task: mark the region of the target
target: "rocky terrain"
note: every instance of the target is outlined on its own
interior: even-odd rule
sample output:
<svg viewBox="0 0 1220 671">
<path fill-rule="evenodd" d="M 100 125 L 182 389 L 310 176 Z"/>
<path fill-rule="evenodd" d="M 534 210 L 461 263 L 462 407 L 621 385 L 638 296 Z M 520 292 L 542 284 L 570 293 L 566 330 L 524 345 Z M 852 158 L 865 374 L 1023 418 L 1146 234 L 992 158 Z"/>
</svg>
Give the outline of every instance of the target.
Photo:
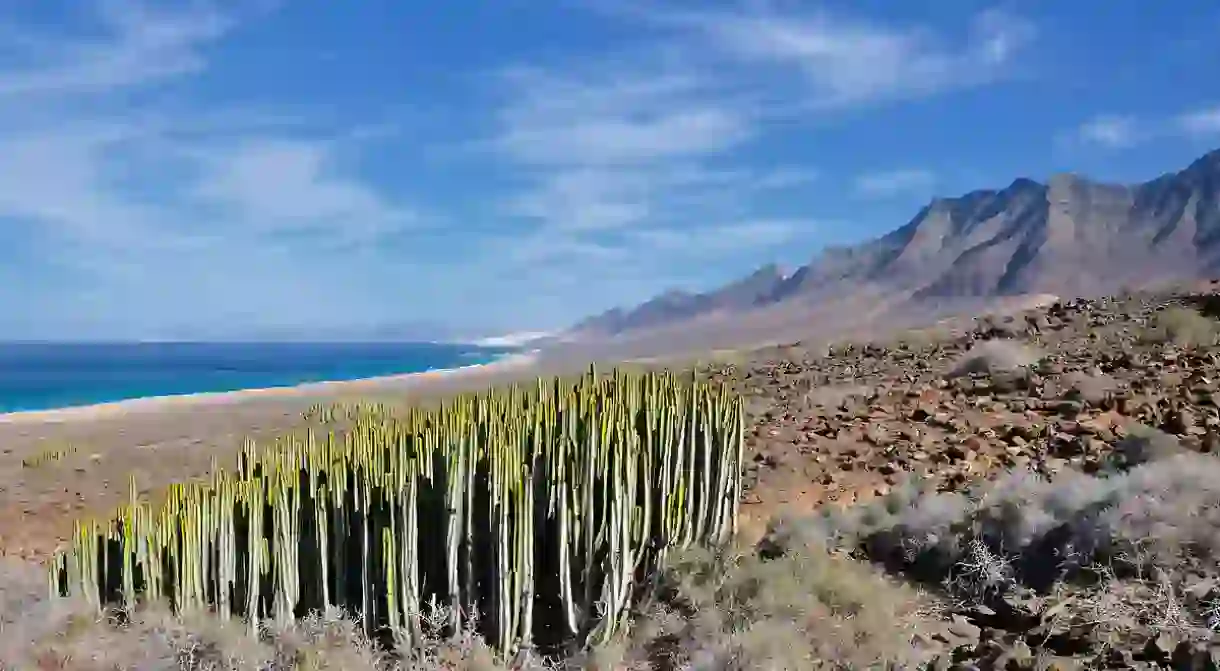
<svg viewBox="0 0 1220 671">
<path fill-rule="evenodd" d="M 750 433 L 752 497 L 744 503 L 747 518 L 787 520 L 772 524 L 763 545 L 790 546 L 795 538 L 880 565 L 892 574 L 927 586 L 945 608 L 917 634 L 942 668 L 1216 668 L 1220 661 L 1220 536 L 1220 349 L 1216 348 L 1220 297 L 1209 292 L 1148 294 L 1057 303 L 1044 309 L 982 318 L 865 343 L 839 343 L 820 353 L 789 345 L 747 362 L 713 367 L 712 374 L 734 378 L 748 396 L 757 419 Z M 934 631 L 933 621 L 950 623 L 946 631 Z"/>
<path fill-rule="evenodd" d="M 642 606 L 628 641 L 568 661 L 560 668 L 665 670 L 926 668 L 935 669 L 1218 669 L 1220 661 L 1220 282 L 1167 291 L 1065 301 L 969 319 L 955 319 L 878 338 L 725 353 L 699 370 L 737 385 L 749 402 L 748 465 L 741 544 L 721 554 L 685 557 L 656 579 L 656 597 Z M 149 613 L 123 630 L 51 609 L 41 598 L 41 572 L 14 562 L 0 581 L 0 658 L 24 660 L 11 668 L 374 669 L 388 664 L 343 622 L 315 622 L 254 640 L 239 627 L 177 622 Z M 423 661 L 396 668 L 496 668 L 476 640 L 439 641 Z"/>
<path fill-rule="evenodd" d="M 816 453 L 818 474 L 830 500 L 858 499 L 865 474 L 877 474 L 875 492 L 894 485 L 904 473 L 939 476 L 948 490 L 966 481 L 968 473 L 1025 466 L 1050 475 L 1069 466 L 1095 473 L 1109 449 L 1134 422 L 1179 436 L 1185 447 L 1202 452 L 1220 451 L 1220 415 L 1209 399 L 1220 386 L 1220 352 L 1188 346 L 1193 339 L 1207 338 L 1211 324 L 1195 320 L 1197 301 L 1211 308 L 1208 300 L 1167 295 L 1074 300 L 1014 315 L 979 318 L 967 328 L 944 327 L 908 332 L 875 342 L 834 344 L 821 356 L 812 356 L 798 345 L 771 350 L 772 357 L 716 372 L 738 378 L 758 417 L 750 438 L 760 473 L 779 470 L 786 461 L 800 463 L 800 455 Z"/>
</svg>

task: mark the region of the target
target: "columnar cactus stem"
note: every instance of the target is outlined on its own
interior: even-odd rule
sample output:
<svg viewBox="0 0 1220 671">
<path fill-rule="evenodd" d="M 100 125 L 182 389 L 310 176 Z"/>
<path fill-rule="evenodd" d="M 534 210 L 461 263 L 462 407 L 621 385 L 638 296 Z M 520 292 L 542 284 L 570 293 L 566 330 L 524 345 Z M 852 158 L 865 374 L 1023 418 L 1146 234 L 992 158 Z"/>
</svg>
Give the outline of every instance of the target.
<svg viewBox="0 0 1220 671">
<path fill-rule="evenodd" d="M 49 588 L 58 595 L 81 594 L 100 609 L 110 598 L 131 609 L 140 598 L 167 599 L 177 612 L 210 608 L 244 617 L 254 632 L 267 617 L 283 622 L 309 609 L 342 609 L 357 614 L 369 634 L 388 628 L 412 643 L 422 638 L 421 610 L 437 602 L 449 608 L 448 630 L 474 626 L 505 657 L 534 642 L 536 635 L 606 642 L 620 630 L 636 596 L 637 576 L 654 572 L 674 548 L 725 542 L 736 531 L 744 428 L 742 400 L 722 387 L 668 373 L 601 375 L 592 367 L 576 384 L 539 380 L 537 385 L 459 396 L 433 412 L 414 408 L 396 413 L 386 406 L 315 406 L 305 416 L 328 427 L 326 435 L 283 439 L 262 447 L 246 443 L 232 472 L 216 468 L 209 482 L 172 485 L 158 507 L 139 501 L 133 479 L 129 501 L 106 524 L 79 522 L 71 542 L 49 563 Z"/>
</svg>

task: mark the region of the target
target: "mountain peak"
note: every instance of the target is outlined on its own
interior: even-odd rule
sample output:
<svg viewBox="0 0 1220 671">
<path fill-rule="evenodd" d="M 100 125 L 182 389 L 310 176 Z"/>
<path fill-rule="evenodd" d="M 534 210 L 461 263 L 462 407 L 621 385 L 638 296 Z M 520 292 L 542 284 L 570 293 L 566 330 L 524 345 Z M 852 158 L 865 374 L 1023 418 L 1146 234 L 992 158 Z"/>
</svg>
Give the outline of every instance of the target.
<svg viewBox="0 0 1220 671">
<path fill-rule="evenodd" d="M 1203 155 L 1190 164 L 1183 172 L 1199 172 L 1220 173 L 1220 148 Z"/>
<path fill-rule="evenodd" d="M 1010 185 L 1003 190 L 1007 192 L 1020 192 L 1044 189 L 1045 185 L 1032 179 L 1025 177 L 1017 177 Z"/>
<path fill-rule="evenodd" d="M 719 289 L 697 294 L 681 294 L 683 300 L 667 301 L 663 307 L 651 301 L 631 310 L 599 316 L 598 335 L 611 336 L 633 330 L 655 328 L 710 314 L 740 313 L 766 306 L 798 305 L 806 310 L 819 301 L 850 302 L 853 295 L 905 297 L 915 311 L 923 300 L 985 299 L 1014 294 L 1082 295 L 1113 290 L 1124 284 L 1215 275 L 1220 269 L 1220 149 L 1201 156 L 1186 168 L 1140 185 L 1107 185 L 1070 172 L 1055 173 L 1043 183 L 1021 176 L 1002 189 L 979 189 L 954 198 L 934 197 L 910 222 L 882 236 L 853 246 L 826 246 L 810 262 L 786 275 L 776 264 L 767 264 Z"/>
</svg>

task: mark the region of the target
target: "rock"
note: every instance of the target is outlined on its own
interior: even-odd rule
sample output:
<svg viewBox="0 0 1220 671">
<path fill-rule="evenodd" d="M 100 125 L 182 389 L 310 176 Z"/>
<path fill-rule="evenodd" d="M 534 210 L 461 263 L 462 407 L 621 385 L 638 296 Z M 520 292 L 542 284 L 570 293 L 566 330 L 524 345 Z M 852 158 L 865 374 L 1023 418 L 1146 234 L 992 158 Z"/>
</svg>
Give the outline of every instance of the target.
<svg viewBox="0 0 1220 671">
<path fill-rule="evenodd" d="M 1220 452 L 1220 433 L 1213 429 L 1208 428 L 1202 439 L 1200 449 L 1201 452 L 1211 454 Z"/>
<path fill-rule="evenodd" d="M 1117 470 L 1127 470 L 1141 464 L 1164 459 L 1188 452 L 1176 437 L 1146 426 L 1139 426 L 1114 445 L 1112 456 L 1108 466 Z"/>
<path fill-rule="evenodd" d="M 1034 655 L 1027 644 L 1018 638 L 996 661 L 995 667 L 1004 669 L 1008 671 L 1032 671 L 1036 668 Z"/>
<path fill-rule="evenodd" d="M 1208 649 L 1205 645 L 1183 641 L 1176 646 L 1170 656 L 1170 664 L 1177 671 L 1202 671 L 1214 669 L 1214 661 Z"/>
<path fill-rule="evenodd" d="M 973 641 L 977 641 L 981 634 L 981 628 L 970 622 L 964 615 L 956 614 L 951 617 L 948 627 L 949 632 L 957 636 Z"/>
<path fill-rule="evenodd" d="M 1080 414 L 1084 409 L 1084 405 L 1081 401 L 1073 400 L 1063 400 L 1054 406 L 1054 411 L 1060 415 L 1067 418 L 1074 418 Z"/>
<path fill-rule="evenodd" d="M 1194 415 L 1188 409 L 1182 408 L 1177 408 L 1167 413 L 1161 428 L 1164 432 L 1182 435 L 1188 434 L 1195 425 L 1196 421 Z"/>
<path fill-rule="evenodd" d="M 1130 669 L 1133 662 L 1132 654 L 1128 651 L 1108 645 L 1105 649 L 1094 658 L 1093 662 L 1098 668 L 1115 669 Z"/>
<path fill-rule="evenodd" d="M 1165 633 L 1161 633 L 1148 639 L 1141 651 L 1141 655 L 1144 660 L 1163 665 L 1169 663 L 1171 654 L 1175 651 L 1178 645 L 1177 641 L 1169 635 Z"/>
</svg>

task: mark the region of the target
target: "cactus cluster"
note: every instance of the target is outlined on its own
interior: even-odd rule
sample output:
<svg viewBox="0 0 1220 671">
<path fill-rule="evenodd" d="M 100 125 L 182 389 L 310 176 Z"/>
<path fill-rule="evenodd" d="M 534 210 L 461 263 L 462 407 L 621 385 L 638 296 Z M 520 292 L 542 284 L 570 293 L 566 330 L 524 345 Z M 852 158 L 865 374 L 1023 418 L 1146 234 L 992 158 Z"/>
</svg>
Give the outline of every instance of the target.
<svg viewBox="0 0 1220 671">
<path fill-rule="evenodd" d="M 98 607 L 130 608 L 143 599 L 167 600 L 176 611 L 207 608 L 247 619 L 253 629 L 263 619 L 287 620 L 333 607 L 357 614 L 367 633 L 391 632 L 410 641 L 425 635 L 421 615 L 431 605 L 446 606 L 448 632 L 473 625 L 501 654 L 510 655 L 522 648 L 608 640 L 624 623 L 644 581 L 674 548 L 721 543 L 735 533 L 741 484 L 743 412 L 741 399 L 721 386 L 669 373 L 599 375 L 592 369 L 576 383 L 555 380 L 455 397 L 436 409 L 315 409 L 315 413 L 349 420 L 344 430 L 283 439 L 261 448 L 248 441 L 233 471 L 214 468 L 209 481 L 172 485 L 164 502 L 154 507 L 133 498 L 110 519 L 78 522 L 72 541 L 55 556 L 49 570 L 50 589 L 58 596 L 81 595 Z"/>
</svg>

